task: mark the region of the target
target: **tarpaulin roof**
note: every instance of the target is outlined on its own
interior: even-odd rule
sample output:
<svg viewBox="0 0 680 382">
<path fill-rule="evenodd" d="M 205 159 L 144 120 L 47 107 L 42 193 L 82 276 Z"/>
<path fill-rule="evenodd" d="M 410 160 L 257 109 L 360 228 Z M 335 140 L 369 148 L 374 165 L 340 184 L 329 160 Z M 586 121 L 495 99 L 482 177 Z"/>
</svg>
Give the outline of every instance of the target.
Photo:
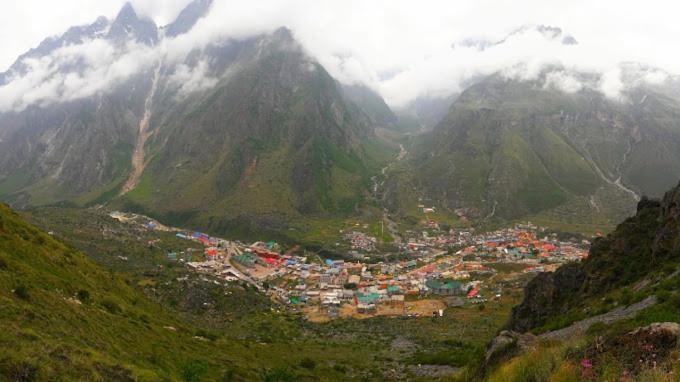
<svg viewBox="0 0 680 382">
<path fill-rule="evenodd" d="M 263 261 L 268 264 L 272 265 L 276 264 L 276 260 L 272 258 L 264 258 Z"/>
</svg>

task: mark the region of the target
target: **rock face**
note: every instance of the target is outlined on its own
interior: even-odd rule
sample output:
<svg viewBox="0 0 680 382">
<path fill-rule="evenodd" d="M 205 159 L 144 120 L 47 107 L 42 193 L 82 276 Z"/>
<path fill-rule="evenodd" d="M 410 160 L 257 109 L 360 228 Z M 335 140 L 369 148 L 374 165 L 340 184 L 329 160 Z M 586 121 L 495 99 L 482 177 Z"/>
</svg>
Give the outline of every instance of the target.
<svg viewBox="0 0 680 382">
<path fill-rule="evenodd" d="M 606 293 L 609 289 L 633 284 L 668 263 L 676 264 L 680 259 L 680 185 L 665 194 L 662 200 L 642 199 L 638 204 L 636 215 L 622 222 L 613 233 L 594 242 L 588 258 L 582 262 L 564 265 L 553 273 L 540 273 L 526 286 L 524 299 L 520 305 L 514 307 L 509 325 L 511 329 L 519 331 L 528 331 L 545 323 L 547 319 L 557 316 L 580 304 L 586 298 Z"/>
<path fill-rule="evenodd" d="M 549 317 L 560 312 L 560 308 L 564 307 L 565 303 L 580 290 L 586 275 L 579 264 L 569 264 L 561 267 L 553 273 L 541 273 L 531 280 L 525 289 L 525 298 L 521 304 L 513 308 L 512 315 L 512 328 L 517 331 L 524 332 L 541 324 Z"/>
</svg>

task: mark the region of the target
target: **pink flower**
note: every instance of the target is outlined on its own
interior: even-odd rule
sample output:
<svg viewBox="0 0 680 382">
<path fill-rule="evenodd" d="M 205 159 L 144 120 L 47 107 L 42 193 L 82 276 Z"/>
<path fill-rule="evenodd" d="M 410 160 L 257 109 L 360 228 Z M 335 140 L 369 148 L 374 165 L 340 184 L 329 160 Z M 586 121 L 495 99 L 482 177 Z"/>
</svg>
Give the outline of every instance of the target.
<svg viewBox="0 0 680 382">
<path fill-rule="evenodd" d="M 591 368 L 592 366 L 592 364 L 590 360 L 586 358 L 585 358 L 581 360 L 581 366 L 585 369 Z"/>
</svg>

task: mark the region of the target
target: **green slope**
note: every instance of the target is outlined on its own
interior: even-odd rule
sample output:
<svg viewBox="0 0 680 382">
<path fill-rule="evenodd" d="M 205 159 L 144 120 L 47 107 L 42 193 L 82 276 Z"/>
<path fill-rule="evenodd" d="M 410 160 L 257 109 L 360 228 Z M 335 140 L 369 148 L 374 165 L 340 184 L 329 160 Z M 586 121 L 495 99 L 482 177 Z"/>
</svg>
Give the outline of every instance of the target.
<svg viewBox="0 0 680 382">
<path fill-rule="evenodd" d="M 204 368 L 208 365 L 223 370 L 228 362 L 226 354 L 217 356 L 213 345 L 194 338 L 194 330 L 169 316 L 160 306 L 148 301 L 116 274 L 101 269 L 81 254 L 26 223 L 2 204 L 0 211 L 0 324 L 0 375 L 9 380 L 143 380 L 180 379 L 183 374 L 192 373 L 192 367 Z"/>
</svg>

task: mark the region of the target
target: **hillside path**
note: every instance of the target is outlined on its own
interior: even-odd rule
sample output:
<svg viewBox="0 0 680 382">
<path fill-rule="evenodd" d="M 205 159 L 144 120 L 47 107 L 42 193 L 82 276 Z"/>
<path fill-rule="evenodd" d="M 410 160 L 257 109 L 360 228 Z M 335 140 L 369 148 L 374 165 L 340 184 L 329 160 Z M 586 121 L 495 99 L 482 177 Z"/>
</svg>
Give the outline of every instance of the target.
<svg viewBox="0 0 680 382">
<path fill-rule="evenodd" d="M 624 319 L 632 317 L 640 311 L 654 305 L 657 301 L 656 296 L 649 296 L 643 300 L 626 307 L 620 307 L 603 314 L 585 319 L 577 322 L 565 328 L 541 334 L 539 338 L 543 339 L 564 341 L 572 337 L 585 334 L 589 327 L 595 323 L 602 322 L 606 324 L 612 323 Z"/>
</svg>

